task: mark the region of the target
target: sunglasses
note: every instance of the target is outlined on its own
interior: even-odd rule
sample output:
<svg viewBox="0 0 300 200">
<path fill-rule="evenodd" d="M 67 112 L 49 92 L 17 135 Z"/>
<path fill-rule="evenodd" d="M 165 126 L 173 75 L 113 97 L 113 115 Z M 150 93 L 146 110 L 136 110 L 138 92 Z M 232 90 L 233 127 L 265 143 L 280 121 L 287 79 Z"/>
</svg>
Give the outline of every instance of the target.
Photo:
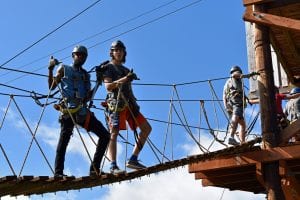
<svg viewBox="0 0 300 200">
<path fill-rule="evenodd" d="M 86 54 L 81 52 L 74 52 L 73 54 L 77 56 L 78 57 L 86 57 Z"/>
</svg>

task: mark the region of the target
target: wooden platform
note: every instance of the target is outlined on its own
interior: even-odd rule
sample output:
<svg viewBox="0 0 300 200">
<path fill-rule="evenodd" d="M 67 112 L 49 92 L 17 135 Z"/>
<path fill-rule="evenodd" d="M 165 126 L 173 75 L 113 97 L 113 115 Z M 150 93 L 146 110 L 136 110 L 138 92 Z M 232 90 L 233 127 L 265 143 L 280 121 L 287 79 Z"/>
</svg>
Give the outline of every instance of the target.
<svg viewBox="0 0 300 200">
<path fill-rule="evenodd" d="M 239 190 L 257 193 L 265 193 L 263 178 L 262 176 L 263 172 L 263 164 L 274 161 L 279 161 L 280 173 L 282 180 L 282 185 L 287 188 L 285 189 L 290 191 L 289 184 L 291 180 L 295 182 L 294 184 L 295 188 L 300 182 L 300 144 L 290 144 L 292 145 L 265 150 L 259 150 L 244 152 L 239 154 L 222 156 L 211 160 L 200 161 L 189 165 L 189 172 L 194 173 L 196 179 L 202 179 L 202 186 L 213 186 L 227 188 L 230 190 Z M 296 191 L 300 193 L 300 190 Z"/>
</svg>

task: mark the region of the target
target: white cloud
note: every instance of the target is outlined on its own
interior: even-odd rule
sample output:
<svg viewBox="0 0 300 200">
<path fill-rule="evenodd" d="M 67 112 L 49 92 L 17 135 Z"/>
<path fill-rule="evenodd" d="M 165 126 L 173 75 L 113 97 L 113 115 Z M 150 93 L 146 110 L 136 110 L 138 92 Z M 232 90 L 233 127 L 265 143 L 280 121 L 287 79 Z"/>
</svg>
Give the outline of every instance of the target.
<svg viewBox="0 0 300 200">
<path fill-rule="evenodd" d="M 42 195 L 23 196 L 11 197 L 9 196 L 1 197 L 1 200 L 36 200 L 40 199 L 55 200 L 73 200 L 77 199 L 77 197 L 76 192 L 67 192 L 69 193 L 63 192 L 57 192 L 59 193 L 54 193 Z"/>
<path fill-rule="evenodd" d="M 17 200 L 15 199 L 20 200 L 27 200 L 31 199 L 27 196 L 18 196 L 17 198 L 15 197 L 5 196 L 0 198 L 2 199 L 0 200 L 12 200 L 14 199 Z"/>
<path fill-rule="evenodd" d="M 166 200 L 170 199 L 175 200 L 190 199 L 188 200 L 209 199 L 220 199 L 224 188 L 206 187 L 201 187 L 201 180 L 195 180 L 194 175 L 188 173 L 187 167 L 184 167 L 153 175 L 149 177 L 145 177 L 128 182 L 123 182 L 119 184 L 115 184 L 111 187 L 109 192 L 105 196 L 100 199 L 103 200 L 130 200 L 134 199 L 145 200 L 162 199 Z M 264 195 L 255 195 L 251 193 L 241 192 L 234 192 L 226 190 L 223 196 L 223 200 L 258 199 L 265 199 Z"/>
</svg>

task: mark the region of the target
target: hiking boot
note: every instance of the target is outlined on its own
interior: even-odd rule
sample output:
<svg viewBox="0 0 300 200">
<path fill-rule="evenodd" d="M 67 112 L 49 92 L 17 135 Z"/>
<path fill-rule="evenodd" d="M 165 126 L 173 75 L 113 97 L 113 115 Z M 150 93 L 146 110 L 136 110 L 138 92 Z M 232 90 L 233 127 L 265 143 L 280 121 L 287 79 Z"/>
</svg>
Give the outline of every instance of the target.
<svg viewBox="0 0 300 200">
<path fill-rule="evenodd" d="M 136 160 L 130 160 L 128 161 L 126 166 L 129 168 L 138 170 L 140 169 L 144 169 L 147 167 L 143 165 Z"/>
<path fill-rule="evenodd" d="M 118 166 L 114 166 L 110 168 L 111 175 L 112 174 L 116 174 L 114 175 L 119 174 L 125 173 L 125 171 L 120 169 L 119 168 Z"/>
<path fill-rule="evenodd" d="M 231 138 L 228 139 L 228 144 L 233 145 L 239 145 L 240 143 L 235 140 L 235 139 L 231 137 Z"/>
</svg>

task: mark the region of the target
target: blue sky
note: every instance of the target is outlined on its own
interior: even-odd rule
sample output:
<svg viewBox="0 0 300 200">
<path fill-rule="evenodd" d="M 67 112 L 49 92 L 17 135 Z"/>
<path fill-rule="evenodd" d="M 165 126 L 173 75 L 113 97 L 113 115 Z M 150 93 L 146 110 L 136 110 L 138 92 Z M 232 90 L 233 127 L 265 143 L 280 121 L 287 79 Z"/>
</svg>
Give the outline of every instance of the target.
<svg viewBox="0 0 300 200">
<path fill-rule="evenodd" d="M 241 0 L 221 1 L 214 0 L 190 1 L 178 0 L 174 1 L 102 0 L 96 5 L 20 55 L 3 66 L 5 67 L 43 74 L 47 74 L 47 66 L 50 54 L 67 64 L 71 63 L 71 52 L 74 45 L 79 43 L 89 48 L 89 55 L 84 67 L 88 70 L 109 58 L 109 46 L 115 39 L 123 40 L 127 48 L 127 60 L 125 65 L 135 71 L 141 80 L 134 82 L 142 85 L 134 85 L 134 92 L 141 106 L 142 113 L 149 118 L 167 121 L 170 107 L 169 102 L 141 100 L 169 100 L 172 96 L 173 88 L 169 86 L 144 85 L 142 84 L 175 84 L 228 77 L 231 65 L 239 65 L 247 73 L 247 57 L 244 22 L 242 18 L 244 8 Z M 24 1 L 11 0 L 2 3 L 0 26 L 2 27 L 0 34 L 1 46 L 0 65 L 4 63 L 96 1 L 78 1 L 64 0 L 40 1 L 36 0 Z M 201 187 L 201 182 L 188 173 L 187 168 L 179 168 L 140 179 L 128 182 L 78 191 L 61 192 L 39 196 L 32 195 L 29 199 L 84 199 L 139 199 L 143 200 L 154 199 L 183 199 L 188 195 L 190 199 L 219 199 L 223 192 L 222 188 Z M 42 117 L 36 136 L 53 167 L 56 145 L 59 133 L 58 113 L 49 105 L 42 116 L 42 109 L 30 98 L 14 97 L 29 125 L 34 129 L 41 115 Z M 0 132 L 0 140 L 13 164 L 17 173 L 20 171 L 25 154 L 31 140 L 31 135 L 13 103 Z M 80 176 L 87 176 L 89 161 L 76 132 L 74 133 L 66 155 L 65 174 Z M 0 69 L 1 83 L 27 90 L 44 94 L 48 93 L 47 78 L 12 72 Z M 173 146 L 169 145 L 172 141 L 167 139 L 166 152 L 170 157 L 173 151 L 175 160 L 200 151 L 183 128 L 173 126 Z M 35 144 L 33 145 L 21 175 L 52 175 L 50 170 Z M 180 99 L 185 100 L 213 99 L 208 82 L 188 85 L 176 86 Z M 183 108 L 189 124 L 207 127 L 200 112 L 199 102 L 183 102 Z M 227 123 L 220 109 L 214 110 L 213 104 L 209 102 L 206 105 L 213 128 L 225 130 Z M 150 138 L 159 148 L 163 148 L 167 125 L 150 120 L 153 130 Z M 242 192 L 225 191 L 222 199 L 264 199 L 264 195 L 258 195 Z M 140 157 L 143 163 L 150 166 L 158 163 L 150 148 L 146 145 Z M 200 134 L 202 143 L 208 148 L 213 140 L 207 132 L 196 130 L 191 131 L 196 135 Z M 126 145 L 120 142 L 118 148 L 118 158 L 120 167 L 124 168 Z M 225 79 L 211 82 L 220 100 Z M 0 177 L 11 173 L 1 152 Z M 1 118 L 9 102 L 9 96 L 0 96 Z M 2 86 L 0 92 L 4 93 L 29 95 L 28 93 Z M 81 130 L 92 155 L 94 147 L 84 130 Z M 105 90 L 102 86 L 96 94 L 96 98 L 104 98 Z M 93 110 L 98 117 L 104 124 L 103 111 Z M 222 148 L 219 144 L 213 143 L 211 150 Z M 128 132 L 129 137 L 133 143 L 132 132 Z M 249 106 L 248 117 L 253 112 Z M 174 113 L 174 122 L 179 122 Z M 217 112 L 219 121 L 214 119 Z M 28 197 L 19 197 L 19 199 L 28 199 Z M 99 100 L 95 103 L 99 108 Z M 178 102 L 175 107 L 180 109 Z M 91 74 L 94 80 L 95 75 Z"/>
</svg>

